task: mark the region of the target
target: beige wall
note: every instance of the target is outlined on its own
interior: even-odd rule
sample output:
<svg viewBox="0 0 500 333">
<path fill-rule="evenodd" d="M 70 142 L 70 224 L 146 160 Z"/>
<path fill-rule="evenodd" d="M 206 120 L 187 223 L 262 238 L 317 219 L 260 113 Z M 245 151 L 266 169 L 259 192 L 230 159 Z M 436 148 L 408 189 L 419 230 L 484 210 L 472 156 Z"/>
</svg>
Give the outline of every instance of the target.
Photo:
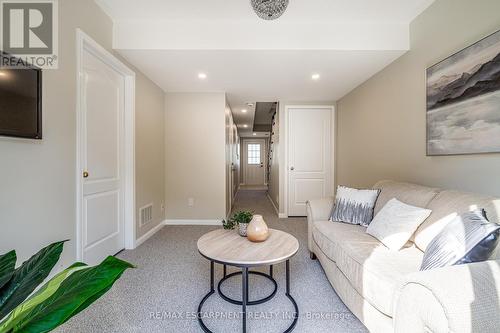
<svg viewBox="0 0 500 333">
<path fill-rule="evenodd" d="M 165 180 L 166 216 L 167 220 L 211 220 L 225 218 L 226 206 L 225 195 L 226 191 L 225 142 L 225 110 L 226 102 L 224 93 L 165 93 L 165 137 L 166 159 L 165 164 L 166 176 Z M 189 198 L 194 198 L 194 206 L 190 207 L 187 202 Z"/>
<path fill-rule="evenodd" d="M 339 101 L 338 130 L 337 180 L 339 184 L 361 187 L 371 186 L 379 179 L 392 179 L 448 188 L 500 195 L 500 154 L 456 156 L 426 157 L 425 90 L 425 72 L 426 68 L 471 44 L 500 28 L 500 0 L 438 0 L 412 22 L 410 30 L 411 38 L 411 50 L 392 64 Z"/>
<path fill-rule="evenodd" d="M 19 261 L 24 260 L 42 247 L 51 242 L 64 239 L 70 239 L 58 264 L 59 270 L 75 260 L 76 214 L 75 174 L 76 144 L 76 28 L 80 28 L 107 49 L 111 50 L 112 40 L 112 22 L 92 0 L 79 0 L 77 1 L 59 1 L 59 69 L 43 71 L 43 140 L 39 141 L 0 137 L 0 254 L 12 249 L 17 249 Z M 138 73 L 137 82 L 136 122 L 140 127 L 143 122 L 143 115 L 153 118 L 160 117 L 156 121 L 163 122 L 163 115 L 155 102 L 149 100 L 150 96 L 157 102 L 161 90 Z M 144 169 L 137 170 L 137 203 L 142 202 L 144 193 L 150 190 L 143 183 Z M 142 144 L 144 131 L 141 126 L 136 133 L 137 142 L 136 153 L 138 157 L 144 157 Z M 150 172 L 161 172 L 155 163 L 150 163 L 147 156 L 145 160 L 137 161 L 136 165 L 143 163 L 152 166 Z M 154 143 L 161 147 L 163 140 Z M 159 195 L 163 198 L 163 190 Z"/>
<path fill-rule="evenodd" d="M 136 71 L 136 146 L 135 144 L 136 152 L 136 220 L 139 221 L 139 208 L 152 203 L 153 205 L 153 221 L 141 227 L 137 222 L 136 236 L 140 237 L 163 221 L 165 217 L 164 210 L 162 210 L 165 200 L 165 142 L 164 137 L 165 133 L 164 92 L 141 73 Z"/>
</svg>

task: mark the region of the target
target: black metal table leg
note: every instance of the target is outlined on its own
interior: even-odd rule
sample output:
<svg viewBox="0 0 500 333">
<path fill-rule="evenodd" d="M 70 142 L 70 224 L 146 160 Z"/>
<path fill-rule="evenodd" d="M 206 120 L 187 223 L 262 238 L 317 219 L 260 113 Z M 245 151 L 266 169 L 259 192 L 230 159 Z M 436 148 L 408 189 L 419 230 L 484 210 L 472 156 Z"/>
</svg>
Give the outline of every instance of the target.
<svg viewBox="0 0 500 333">
<path fill-rule="evenodd" d="M 243 267 L 242 270 L 242 314 L 243 316 L 242 321 L 243 329 L 243 333 L 246 333 L 247 316 L 246 309 L 248 297 L 248 267 Z"/>
<path fill-rule="evenodd" d="M 246 303 L 248 306 L 249 300 L 249 283 L 250 285 L 249 278 L 249 273 L 247 268 L 247 276 L 246 283 L 247 281 L 246 294 Z"/>
<path fill-rule="evenodd" d="M 290 293 L 290 273 L 289 260 L 287 260 L 286 263 L 286 295 L 289 295 Z"/>
<path fill-rule="evenodd" d="M 202 319 L 202 308 L 206 300 L 215 292 L 214 285 L 214 261 L 210 261 L 210 289 L 209 293 L 206 294 L 200 303 L 198 307 L 197 318 L 200 325 L 203 331 L 207 333 L 212 333 L 204 323 Z"/>
<path fill-rule="evenodd" d="M 290 267 L 289 260 L 287 260 L 286 263 L 286 295 L 292 303 L 294 307 L 295 311 L 294 316 L 294 320 L 287 330 L 283 333 L 288 333 L 294 330 L 298 320 L 299 312 L 298 306 L 296 302 L 290 293 Z"/>
<path fill-rule="evenodd" d="M 214 292 L 214 263 L 215 262 L 211 261 L 210 266 L 210 291 L 213 292 Z"/>
<path fill-rule="evenodd" d="M 241 267 L 241 273 L 240 271 L 229 274 L 227 274 L 227 269 L 225 264 L 223 264 L 224 274 L 224 278 L 219 282 L 217 287 L 221 297 L 230 303 L 242 305 L 242 324 L 243 332 L 246 333 L 247 329 L 247 306 L 255 305 L 267 302 L 269 300 L 276 294 L 277 284 L 273 277 L 273 266 L 271 265 L 269 269 L 269 275 L 261 272 L 249 271 L 249 267 Z M 249 274 L 261 275 L 273 282 L 275 288 L 272 294 L 262 299 L 253 301 L 249 301 Z M 221 284 L 224 280 L 240 274 L 242 275 L 242 300 L 240 301 L 229 298 L 221 292 Z M 206 300 L 215 293 L 215 282 L 214 261 L 210 261 L 210 290 L 203 298 L 198 307 L 198 321 L 202 330 L 206 333 L 213 333 L 204 323 L 202 319 L 202 309 Z M 289 333 L 293 331 L 297 323 L 299 314 L 298 305 L 291 294 L 290 279 L 290 263 L 287 259 L 285 272 L 286 276 L 286 287 L 285 294 L 292 304 L 294 308 L 294 319 L 292 323 L 283 333 Z"/>
<path fill-rule="evenodd" d="M 264 277 L 270 281 L 273 285 L 273 291 L 267 296 L 263 298 L 254 300 L 250 300 L 248 293 L 247 295 L 247 306 L 256 305 L 264 303 L 268 301 L 273 298 L 276 294 L 278 289 L 278 285 L 275 279 L 271 276 L 265 273 L 257 271 L 250 271 L 249 269 L 248 274 L 251 275 L 256 275 Z M 242 305 L 242 301 L 229 297 L 223 292 L 222 287 L 223 283 L 227 280 L 236 276 L 242 275 L 242 271 L 237 271 L 232 273 L 228 274 L 219 281 L 217 285 L 217 289 L 220 296 L 226 301 L 233 304 L 238 305 Z"/>
</svg>

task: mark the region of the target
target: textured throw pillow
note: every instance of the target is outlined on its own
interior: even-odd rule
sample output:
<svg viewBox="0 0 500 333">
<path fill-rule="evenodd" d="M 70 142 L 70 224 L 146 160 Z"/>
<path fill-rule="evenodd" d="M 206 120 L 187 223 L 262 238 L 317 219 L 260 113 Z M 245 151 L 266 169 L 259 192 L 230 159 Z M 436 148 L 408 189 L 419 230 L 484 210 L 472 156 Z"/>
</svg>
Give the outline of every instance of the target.
<svg viewBox="0 0 500 333">
<path fill-rule="evenodd" d="M 468 212 L 458 216 L 450 222 L 445 227 L 429 244 L 425 251 L 422 264 L 420 270 L 428 270 L 428 269 L 487 260 L 492 254 L 498 244 L 500 232 L 500 225 L 488 222 L 485 215 L 484 211 L 480 210 Z"/>
<path fill-rule="evenodd" d="M 406 244 L 418 227 L 431 214 L 431 210 L 417 207 L 405 204 L 394 198 L 393 198 L 380 210 L 366 230 L 366 232 L 379 240 L 387 247 L 391 250 L 398 251 Z"/>
<path fill-rule="evenodd" d="M 338 222 L 344 222 L 354 224 L 359 224 L 365 226 L 369 225 L 373 217 L 373 212 L 376 200 L 381 190 L 371 190 L 355 189 L 342 186 L 338 186 L 336 196 L 335 203 L 330 220 Z"/>
</svg>

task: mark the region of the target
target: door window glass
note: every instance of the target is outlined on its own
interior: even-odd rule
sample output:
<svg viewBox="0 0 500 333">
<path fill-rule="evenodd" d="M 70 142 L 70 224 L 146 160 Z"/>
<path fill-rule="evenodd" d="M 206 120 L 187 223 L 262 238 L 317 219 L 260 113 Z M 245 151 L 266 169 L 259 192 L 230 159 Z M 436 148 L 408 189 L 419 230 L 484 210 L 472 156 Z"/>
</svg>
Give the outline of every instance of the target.
<svg viewBox="0 0 500 333">
<path fill-rule="evenodd" d="M 260 154 L 261 145 L 259 144 L 248 144 L 247 147 L 247 153 L 248 165 L 259 165 L 261 162 L 261 157 L 260 159 L 261 153 Z"/>
</svg>

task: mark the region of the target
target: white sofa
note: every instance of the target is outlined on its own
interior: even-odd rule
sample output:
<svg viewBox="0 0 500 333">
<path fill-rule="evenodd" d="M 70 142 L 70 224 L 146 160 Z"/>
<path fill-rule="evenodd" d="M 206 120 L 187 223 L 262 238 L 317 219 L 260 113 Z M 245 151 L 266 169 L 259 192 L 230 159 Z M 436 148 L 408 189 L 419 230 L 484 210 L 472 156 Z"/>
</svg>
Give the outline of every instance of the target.
<svg viewBox="0 0 500 333">
<path fill-rule="evenodd" d="M 373 187 L 382 190 L 375 205 L 375 215 L 390 199 L 395 198 L 408 204 L 431 209 L 433 213 L 419 228 L 405 247 L 399 251 L 390 251 L 376 239 L 365 232 L 366 228 L 360 226 L 328 221 L 334 203 L 333 198 L 310 200 L 307 205 L 308 223 L 308 246 L 313 258 L 318 258 L 330 282 L 339 296 L 350 310 L 360 319 L 371 332 L 436 332 L 500 332 L 500 253 L 498 249 L 489 261 L 423 271 L 419 271 L 425 249 L 434 236 L 456 215 L 475 208 L 484 208 L 490 221 L 500 223 L 500 199 L 467 193 L 426 187 L 412 184 L 389 181 L 381 181 Z"/>
</svg>

